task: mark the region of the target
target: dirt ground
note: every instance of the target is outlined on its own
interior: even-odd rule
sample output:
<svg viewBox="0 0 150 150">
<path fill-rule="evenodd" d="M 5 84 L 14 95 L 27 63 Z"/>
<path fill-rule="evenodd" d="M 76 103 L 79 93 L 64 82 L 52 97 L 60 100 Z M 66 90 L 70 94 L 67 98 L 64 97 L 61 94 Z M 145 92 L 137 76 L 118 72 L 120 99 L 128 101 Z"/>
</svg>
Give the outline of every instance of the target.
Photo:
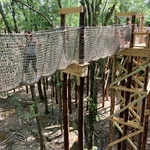
<svg viewBox="0 0 150 150">
<path fill-rule="evenodd" d="M 0 94 L 0 150 L 40 150 L 38 134 L 35 118 L 32 117 L 33 113 L 33 110 L 30 90 L 26 93 L 25 85 L 15 90 L 15 95 L 13 90 L 7 94 Z M 40 102 L 37 95 L 38 106 L 43 130 L 44 136 L 46 140 L 46 150 L 63 150 L 63 134 L 61 131 L 59 120 L 59 107 L 56 103 L 54 98 L 52 98 L 50 90 L 49 89 L 48 96 L 49 114 L 45 115 L 44 110 L 45 107 L 43 102 Z M 109 116 L 110 104 L 109 100 L 105 101 L 105 108 L 101 107 L 101 98 L 99 101 L 98 116 L 97 121 L 94 126 L 95 129 L 94 134 L 94 141 L 97 146 L 97 150 L 107 150 L 108 141 L 109 133 L 109 119 L 103 120 Z M 70 125 L 69 123 L 70 129 L 70 150 L 78 150 L 77 139 L 78 133 L 77 129 L 78 119 L 78 110 L 75 106 L 74 100 L 72 100 L 72 105 L 73 113 L 69 115 Z M 150 132 L 148 132 L 147 146 L 147 150 L 150 150 L 150 136 Z M 118 106 L 116 104 L 116 109 Z M 86 118 L 86 112 L 85 115 Z"/>
</svg>

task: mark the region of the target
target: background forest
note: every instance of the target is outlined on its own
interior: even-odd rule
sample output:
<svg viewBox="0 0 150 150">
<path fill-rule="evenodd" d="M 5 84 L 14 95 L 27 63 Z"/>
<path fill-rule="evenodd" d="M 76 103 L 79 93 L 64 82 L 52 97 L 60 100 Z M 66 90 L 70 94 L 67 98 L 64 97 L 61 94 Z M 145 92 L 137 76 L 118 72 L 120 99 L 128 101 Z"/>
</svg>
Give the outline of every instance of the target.
<svg viewBox="0 0 150 150">
<path fill-rule="evenodd" d="M 27 29 L 31 29 L 35 31 L 40 30 L 45 30 L 53 28 L 56 28 L 60 26 L 60 21 L 59 8 L 70 7 L 85 5 L 87 8 L 87 25 L 89 26 L 94 25 L 92 26 L 101 25 L 112 25 L 114 22 L 114 15 L 112 15 L 116 12 L 122 12 L 135 11 L 138 13 L 144 13 L 145 15 L 145 25 L 147 25 L 150 21 L 150 1 L 148 0 L 1 0 L 0 3 L 0 31 L 2 32 L 4 31 L 9 33 L 16 32 L 20 32 L 23 30 Z M 69 26 L 78 26 L 78 17 L 79 19 L 78 15 L 67 15 L 67 19 L 66 25 Z M 124 24 L 125 24 L 125 19 L 120 17 L 119 24 L 119 25 Z"/>
</svg>

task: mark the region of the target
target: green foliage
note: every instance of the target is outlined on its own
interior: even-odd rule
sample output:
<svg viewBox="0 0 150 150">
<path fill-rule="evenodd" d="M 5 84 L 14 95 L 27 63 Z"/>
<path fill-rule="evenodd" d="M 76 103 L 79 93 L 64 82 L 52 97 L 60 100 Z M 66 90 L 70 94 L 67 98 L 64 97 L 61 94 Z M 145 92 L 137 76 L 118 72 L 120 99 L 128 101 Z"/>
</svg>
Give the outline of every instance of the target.
<svg viewBox="0 0 150 150">
<path fill-rule="evenodd" d="M 89 101 L 89 108 L 91 112 L 96 111 L 97 107 L 97 104 L 94 103 L 92 98 L 90 98 Z"/>
<path fill-rule="evenodd" d="M 96 120 L 97 122 L 101 120 L 102 119 L 102 115 L 101 114 L 97 114 L 96 116 Z"/>
<path fill-rule="evenodd" d="M 11 100 L 16 109 L 18 115 L 20 115 L 23 108 L 21 104 L 19 102 L 18 104 L 18 99 L 22 98 L 21 97 L 21 96 L 13 94 L 11 96 Z"/>
</svg>

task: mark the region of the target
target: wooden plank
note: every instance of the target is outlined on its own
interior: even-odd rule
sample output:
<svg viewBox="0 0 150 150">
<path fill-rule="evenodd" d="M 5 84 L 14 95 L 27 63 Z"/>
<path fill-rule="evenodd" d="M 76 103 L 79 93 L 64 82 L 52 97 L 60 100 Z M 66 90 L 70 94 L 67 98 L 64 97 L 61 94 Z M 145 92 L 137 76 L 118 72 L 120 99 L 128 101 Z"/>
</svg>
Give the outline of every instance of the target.
<svg viewBox="0 0 150 150">
<path fill-rule="evenodd" d="M 123 137 L 113 142 L 108 144 L 108 147 L 110 147 L 122 141 L 132 137 L 144 131 L 143 130 L 142 128 L 141 130 L 139 130 L 135 132 L 131 133 L 126 136 Z"/>
<path fill-rule="evenodd" d="M 115 16 L 123 16 L 130 17 L 134 15 L 137 15 L 137 12 L 117 12 L 116 11 Z"/>
<path fill-rule="evenodd" d="M 138 14 L 137 13 L 136 18 L 139 18 L 144 17 L 144 13 L 140 13 L 142 14 Z"/>
<path fill-rule="evenodd" d="M 127 140 L 131 146 L 132 146 L 134 150 L 137 150 L 137 148 L 132 141 L 128 138 L 127 139 Z M 123 131 L 120 127 L 115 121 L 114 124 L 116 127 L 121 133 L 122 135 L 123 133 Z"/>
<path fill-rule="evenodd" d="M 142 32 L 134 32 L 133 33 L 135 36 L 140 35 L 144 35 L 146 36 L 150 33 Z"/>
<path fill-rule="evenodd" d="M 124 121 L 122 118 L 112 117 L 114 118 L 110 119 L 111 121 L 116 122 L 119 124 L 125 125 L 131 127 L 139 129 L 143 129 L 143 127 L 139 125 L 140 124 L 132 121 L 127 120 L 129 121 L 125 122 Z"/>
<path fill-rule="evenodd" d="M 146 57 L 150 57 L 150 50 L 148 49 L 144 49 L 143 47 L 143 50 L 140 46 L 140 48 L 135 49 L 137 48 L 132 49 L 134 48 L 125 49 L 117 53 L 116 55 L 120 55 L 131 56 L 135 56 Z"/>
<path fill-rule="evenodd" d="M 140 118 L 137 114 L 132 108 L 133 107 L 129 107 L 130 112 L 132 112 L 133 116 L 136 117 L 137 120 L 140 121 Z"/>
<path fill-rule="evenodd" d="M 140 85 L 142 89 L 144 85 L 141 81 L 139 81 L 137 77 L 133 76 L 132 75 L 132 79 L 137 83 L 138 83 L 139 87 Z"/>
<path fill-rule="evenodd" d="M 63 8 L 59 9 L 59 14 L 66 14 L 64 15 L 69 14 L 83 13 L 84 11 L 83 7 L 81 6 L 82 7 L 77 7 L 67 8 Z"/>
<path fill-rule="evenodd" d="M 144 89 L 134 88 L 126 88 L 126 86 L 123 86 L 118 85 L 114 86 L 110 86 L 110 88 L 117 90 L 121 90 L 124 91 L 137 93 L 142 94 L 147 94 L 147 91 L 142 90 Z"/>
</svg>

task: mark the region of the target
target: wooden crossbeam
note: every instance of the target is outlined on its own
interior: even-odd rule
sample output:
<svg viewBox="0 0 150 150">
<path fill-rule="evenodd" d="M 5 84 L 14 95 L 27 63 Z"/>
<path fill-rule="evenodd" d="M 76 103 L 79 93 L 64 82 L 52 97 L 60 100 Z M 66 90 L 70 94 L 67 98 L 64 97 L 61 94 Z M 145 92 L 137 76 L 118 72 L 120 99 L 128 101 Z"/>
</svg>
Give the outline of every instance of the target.
<svg viewBox="0 0 150 150">
<path fill-rule="evenodd" d="M 63 8 L 59 9 L 59 14 L 66 14 L 64 15 L 69 14 L 83 13 L 84 11 L 83 7 L 81 6 L 82 7 L 77 7 Z"/>
<path fill-rule="evenodd" d="M 111 86 L 114 85 L 123 80 L 126 79 L 131 76 L 144 69 L 147 67 L 148 67 L 149 64 L 145 64 L 145 65 L 140 67 L 136 70 L 135 70 L 128 74 L 122 77 L 121 77 L 117 80 L 116 80 L 110 84 Z"/>
<path fill-rule="evenodd" d="M 137 83 L 138 83 L 138 84 L 142 89 L 144 85 L 141 81 L 139 81 L 137 77 L 133 76 L 132 75 L 132 79 Z"/>
<path fill-rule="evenodd" d="M 133 109 L 132 107 L 129 107 L 130 113 L 131 111 L 130 116 L 131 114 L 132 112 L 132 114 L 136 119 L 137 120 L 138 120 L 139 122 L 140 118 L 137 114 Z M 116 93 L 120 100 L 121 98 L 122 102 L 120 104 L 121 106 L 125 106 L 124 102 L 125 104 L 125 99 L 121 96 L 120 92 L 116 91 Z"/>
<path fill-rule="evenodd" d="M 132 146 L 134 150 L 137 150 L 137 148 L 132 141 L 128 138 L 127 139 L 127 140 L 131 146 Z M 123 134 L 123 131 L 120 127 L 115 121 L 114 124 L 116 127 L 120 132 L 121 133 Z"/>
<path fill-rule="evenodd" d="M 136 135 L 144 131 L 142 130 L 144 129 L 140 129 L 140 130 L 133 132 L 129 134 L 128 135 L 121 138 L 115 141 L 108 144 L 108 147 L 111 147 L 116 144 L 123 141 Z"/>
<path fill-rule="evenodd" d="M 129 107 L 130 113 L 131 111 L 133 115 L 136 119 L 136 120 L 140 121 L 140 118 L 137 114 L 133 109 L 132 107 Z"/>
<path fill-rule="evenodd" d="M 108 144 L 108 147 L 110 147 L 118 143 L 128 139 L 142 132 L 143 132 L 143 127 L 138 124 L 138 123 L 131 121 L 124 122 L 123 119 L 115 117 L 114 117 L 111 119 L 110 120 L 119 124 L 126 125 L 126 126 L 130 126 L 130 127 L 138 129 L 138 130 L 127 135 L 115 141 Z"/>
<path fill-rule="evenodd" d="M 132 49 L 134 48 L 132 48 L 128 48 L 130 49 L 125 49 L 117 53 L 117 55 L 121 55 L 130 56 L 135 56 L 146 57 L 150 57 L 150 50 L 145 48 L 146 49 L 142 48 L 144 49 L 140 48 L 141 49 L 137 48 Z"/>
<path fill-rule="evenodd" d="M 144 89 L 136 88 L 128 88 L 125 86 L 118 85 L 114 86 L 110 86 L 110 88 L 117 90 L 127 91 L 130 92 L 142 94 L 147 94 L 147 91 L 142 90 Z"/>
<path fill-rule="evenodd" d="M 134 15 L 137 15 L 137 12 L 133 12 L 135 11 L 131 12 L 117 12 L 116 11 L 115 16 L 123 16 L 130 17 Z"/>
<path fill-rule="evenodd" d="M 120 64 L 117 64 L 119 74 L 120 73 L 122 72 L 120 71 L 125 71 L 123 72 L 127 73 L 127 69 L 124 67 L 125 63 L 124 65 Z"/>
<path fill-rule="evenodd" d="M 112 114 L 108 117 L 105 118 L 108 119 L 109 119 L 119 114 L 128 108 L 132 106 L 140 101 L 147 96 L 147 94 L 143 94 L 145 95 L 142 95 L 127 105 L 125 106 L 121 109 Z"/>
</svg>

